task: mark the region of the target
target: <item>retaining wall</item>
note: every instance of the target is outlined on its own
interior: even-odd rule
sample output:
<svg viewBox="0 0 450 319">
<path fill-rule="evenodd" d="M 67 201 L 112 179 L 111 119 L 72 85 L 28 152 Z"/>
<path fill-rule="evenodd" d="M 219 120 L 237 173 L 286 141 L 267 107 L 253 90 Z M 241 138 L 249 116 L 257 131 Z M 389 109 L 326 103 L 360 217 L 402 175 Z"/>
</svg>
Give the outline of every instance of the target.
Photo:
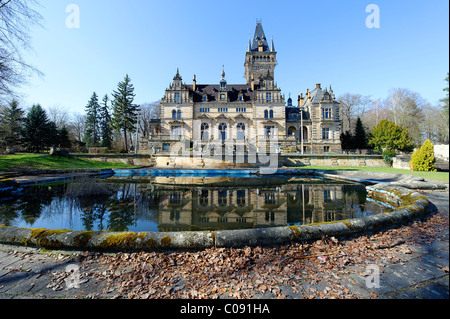
<svg viewBox="0 0 450 319">
<path fill-rule="evenodd" d="M 290 226 L 256 229 L 189 232 L 113 232 L 56 230 L 21 228 L 0 226 L 0 243 L 27 245 L 51 249 L 102 250 L 110 251 L 139 250 L 186 249 L 200 249 L 214 246 L 218 247 L 266 245 L 281 244 L 296 241 L 319 239 L 322 235 L 339 236 L 400 225 L 414 218 L 437 211 L 436 207 L 422 194 L 401 187 L 395 188 L 386 185 L 380 188 L 373 187 L 369 189 L 373 197 L 380 197 L 399 207 L 393 212 L 334 222 L 296 226 Z"/>
<path fill-rule="evenodd" d="M 205 157 L 179 156 L 172 156 L 169 154 L 156 154 L 152 155 L 146 154 L 74 154 L 75 157 L 107 162 L 122 163 L 139 166 L 146 166 L 162 168 L 237 168 L 257 168 L 261 166 L 261 163 L 248 163 L 248 158 L 244 157 L 244 163 L 236 163 L 236 159 L 226 160 L 219 160 L 212 158 Z M 382 155 L 357 155 L 335 154 L 326 155 L 316 154 L 308 155 L 281 153 L 278 157 L 278 166 L 298 167 L 309 166 L 319 166 L 342 167 L 346 166 L 355 167 L 386 167 L 387 165 L 383 160 Z M 257 161 L 260 158 L 256 156 Z"/>
</svg>

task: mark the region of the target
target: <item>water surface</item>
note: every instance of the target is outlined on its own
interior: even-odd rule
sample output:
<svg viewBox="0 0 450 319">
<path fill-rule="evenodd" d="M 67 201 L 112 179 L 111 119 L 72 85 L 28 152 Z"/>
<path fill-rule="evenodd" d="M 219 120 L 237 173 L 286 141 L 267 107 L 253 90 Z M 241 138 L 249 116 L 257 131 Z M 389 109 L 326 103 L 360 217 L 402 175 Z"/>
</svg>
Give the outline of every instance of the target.
<svg viewBox="0 0 450 319">
<path fill-rule="evenodd" d="M 25 187 L 21 194 L 0 198 L 0 224 L 11 226 L 56 229 L 125 231 L 161 231 L 241 229 L 291 225 L 301 225 L 361 217 L 384 212 L 387 208 L 367 198 L 365 186 L 357 184 L 351 184 L 316 178 L 273 177 L 181 176 L 119 177 L 115 176 L 107 179 L 87 179 L 79 181 Z"/>
</svg>

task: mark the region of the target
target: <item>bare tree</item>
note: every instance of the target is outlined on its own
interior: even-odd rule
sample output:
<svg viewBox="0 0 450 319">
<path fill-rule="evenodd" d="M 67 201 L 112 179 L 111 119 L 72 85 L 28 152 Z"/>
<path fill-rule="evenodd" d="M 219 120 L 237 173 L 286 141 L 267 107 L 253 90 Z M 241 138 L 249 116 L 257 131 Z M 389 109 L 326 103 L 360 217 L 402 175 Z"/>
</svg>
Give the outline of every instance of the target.
<svg viewBox="0 0 450 319">
<path fill-rule="evenodd" d="M 69 123 L 69 113 L 64 108 L 59 105 L 55 105 L 51 107 L 48 107 L 47 112 L 49 119 L 55 123 L 58 129 L 64 126 L 68 127 Z"/>
<path fill-rule="evenodd" d="M 85 130 L 86 115 L 84 114 L 75 113 L 72 117 L 71 121 L 68 127 L 69 128 L 69 132 L 73 135 L 76 140 L 80 142 L 82 141 L 84 136 Z"/>
<path fill-rule="evenodd" d="M 160 101 L 156 101 L 158 102 L 146 103 L 142 104 L 141 106 L 139 126 L 139 131 L 142 137 L 147 137 L 151 134 L 155 134 L 155 124 L 153 120 L 160 119 Z"/>
<path fill-rule="evenodd" d="M 387 100 L 385 102 L 388 108 L 390 118 L 394 120 L 395 124 L 403 127 L 407 129 L 411 137 L 417 145 L 422 145 L 422 125 L 423 115 L 422 108 L 428 103 L 417 93 L 403 88 L 391 89 Z"/>
<path fill-rule="evenodd" d="M 360 117 L 360 118 L 365 114 L 367 109 L 372 101 L 370 96 L 363 96 L 359 94 L 354 94 L 346 93 L 337 99 L 341 103 L 340 110 L 340 116 L 342 120 L 343 128 L 343 132 L 347 131 L 351 131 L 355 128 L 357 118 Z"/>
<path fill-rule="evenodd" d="M 383 119 L 388 119 L 388 111 L 385 105 L 380 98 L 379 99 L 372 101 L 364 113 L 360 115 L 360 117 L 364 125 L 368 131 L 371 131 L 373 127 L 374 127 Z"/>
<path fill-rule="evenodd" d="M 14 89 L 24 83 L 28 74 L 33 73 L 41 74 L 38 70 L 25 62 L 22 55 L 23 51 L 31 49 L 31 40 L 29 34 L 30 28 L 35 25 L 40 25 L 41 15 L 32 7 L 38 4 L 37 0 L 0 0 L 0 97 L 4 95 L 14 95 Z"/>
</svg>

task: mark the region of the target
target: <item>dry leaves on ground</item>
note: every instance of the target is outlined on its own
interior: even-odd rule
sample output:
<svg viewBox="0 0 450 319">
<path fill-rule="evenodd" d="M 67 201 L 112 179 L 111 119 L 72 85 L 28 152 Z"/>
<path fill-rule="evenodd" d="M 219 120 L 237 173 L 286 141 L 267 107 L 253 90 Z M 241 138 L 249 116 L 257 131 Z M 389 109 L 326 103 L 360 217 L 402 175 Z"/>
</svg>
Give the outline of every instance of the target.
<svg viewBox="0 0 450 319">
<path fill-rule="evenodd" d="M 362 273 L 368 264 L 374 263 L 382 267 L 387 264 L 401 262 L 402 255 L 414 254 L 410 247 L 438 240 L 448 240 L 448 216 L 443 213 L 438 213 L 422 221 L 416 221 L 406 226 L 377 233 L 343 239 L 325 237 L 314 242 L 294 243 L 273 247 L 213 248 L 197 251 L 155 252 L 122 253 L 114 254 L 84 253 L 79 260 L 84 273 L 98 283 L 104 285 L 103 293 L 111 293 L 121 298 L 250 298 L 263 295 L 275 298 L 284 298 L 288 296 L 298 298 L 355 298 L 350 290 L 339 281 L 341 277 L 354 272 Z M 449 272 L 447 267 L 443 271 Z"/>
</svg>

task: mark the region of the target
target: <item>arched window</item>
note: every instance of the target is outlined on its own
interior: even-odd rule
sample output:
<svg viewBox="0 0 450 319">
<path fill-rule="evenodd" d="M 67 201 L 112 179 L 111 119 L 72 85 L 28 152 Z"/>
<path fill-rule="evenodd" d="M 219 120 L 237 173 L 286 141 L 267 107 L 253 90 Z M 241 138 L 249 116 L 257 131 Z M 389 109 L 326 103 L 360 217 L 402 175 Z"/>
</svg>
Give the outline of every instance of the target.
<svg viewBox="0 0 450 319">
<path fill-rule="evenodd" d="M 179 118 L 180 120 L 182 113 L 182 112 L 183 111 L 179 110 L 177 112 L 177 118 Z"/>
<path fill-rule="evenodd" d="M 202 123 L 201 126 L 201 140 L 208 140 L 209 138 L 209 124 L 205 123 Z"/>
<path fill-rule="evenodd" d="M 288 128 L 288 136 L 296 136 L 296 131 L 297 131 L 295 127 L 293 126 L 292 126 Z"/>
<path fill-rule="evenodd" d="M 176 113 L 177 115 L 176 110 L 173 110 L 172 113 L 172 118 L 175 119 L 176 117 Z"/>
<path fill-rule="evenodd" d="M 273 110 L 270 110 L 269 114 L 270 112 L 270 118 L 273 118 L 274 117 L 274 113 Z"/>
<path fill-rule="evenodd" d="M 269 118 L 268 111 L 269 110 L 265 110 L 264 113 L 264 118 Z"/>
<path fill-rule="evenodd" d="M 237 139 L 240 140 L 244 140 L 245 138 L 245 124 L 241 123 L 240 122 L 237 126 Z"/>
<path fill-rule="evenodd" d="M 219 126 L 219 133 L 220 139 L 225 140 L 227 137 L 227 125 L 225 123 L 221 123 Z"/>
</svg>

